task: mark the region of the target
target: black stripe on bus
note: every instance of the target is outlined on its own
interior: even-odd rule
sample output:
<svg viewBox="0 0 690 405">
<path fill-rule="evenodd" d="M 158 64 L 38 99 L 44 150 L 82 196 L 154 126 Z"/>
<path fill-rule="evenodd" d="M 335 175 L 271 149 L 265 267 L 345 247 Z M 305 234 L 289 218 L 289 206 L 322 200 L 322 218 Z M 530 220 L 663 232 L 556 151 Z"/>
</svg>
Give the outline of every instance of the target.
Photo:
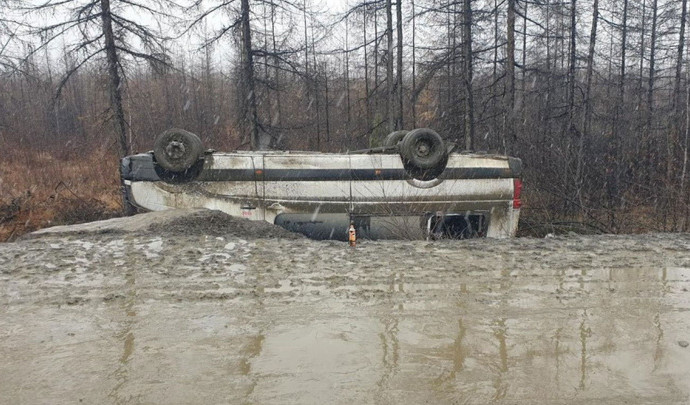
<svg viewBox="0 0 690 405">
<path fill-rule="evenodd" d="M 269 169 L 258 171 L 243 169 L 209 169 L 202 172 L 196 180 L 201 181 L 326 181 L 346 181 L 353 180 L 364 181 L 387 180 L 406 180 L 412 178 L 408 172 L 403 169 Z M 442 179 L 488 179 L 513 178 L 512 171 L 507 168 L 448 168 L 438 177 Z"/>
<path fill-rule="evenodd" d="M 413 177 L 404 169 L 266 169 L 262 170 L 244 169 L 207 169 L 202 171 L 196 179 L 198 181 L 333 181 L 344 181 L 407 180 Z M 512 178 L 516 176 L 510 168 L 452 168 L 447 168 L 439 175 L 439 179 L 489 179 Z M 137 155 L 129 159 L 123 159 L 122 175 L 124 180 L 141 181 L 157 181 L 161 180 L 157 173 L 152 160 Z"/>
</svg>

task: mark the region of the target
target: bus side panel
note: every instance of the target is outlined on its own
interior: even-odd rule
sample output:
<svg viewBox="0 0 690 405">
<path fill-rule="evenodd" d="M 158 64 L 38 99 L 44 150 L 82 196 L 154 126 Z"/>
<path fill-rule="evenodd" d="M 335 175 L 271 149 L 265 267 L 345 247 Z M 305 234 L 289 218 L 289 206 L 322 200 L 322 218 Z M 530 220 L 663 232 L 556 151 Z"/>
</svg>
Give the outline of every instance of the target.
<svg viewBox="0 0 690 405">
<path fill-rule="evenodd" d="M 279 156 L 267 154 L 264 158 L 264 169 L 263 188 L 264 198 L 268 201 L 273 200 L 287 202 L 293 201 L 298 202 L 311 202 L 326 201 L 348 204 L 350 200 L 350 182 L 347 170 L 349 166 L 349 155 L 287 155 Z M 318 178 L 320 172 L 330 175 L 335 172 L 342 171 L 342 178 Z M 304 180 L 300 180 L 300 170 L 305 172 Z M 311 179 L 307 176 L 307 172 L 315 178 Z M 286 178 L 281 178 L 281 173 L 285 173 Z"/>
</svg>

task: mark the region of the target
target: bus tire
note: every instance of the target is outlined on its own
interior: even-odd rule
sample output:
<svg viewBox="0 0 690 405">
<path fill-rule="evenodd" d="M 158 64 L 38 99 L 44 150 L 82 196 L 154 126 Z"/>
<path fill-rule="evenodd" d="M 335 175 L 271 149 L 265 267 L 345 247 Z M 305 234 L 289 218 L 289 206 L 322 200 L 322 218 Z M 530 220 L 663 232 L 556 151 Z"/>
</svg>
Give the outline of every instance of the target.
<svg viewBox="0 0 690 405">
<path fill-rule="evenodd" d="M 427 170 L 436 168 L 447 160 L 446 151 L 443 140 L 439 134 L 430 129 L 424 128 L 420 128 L 409 132 L 402 140 L 400 146 L 400 154 L 406 164 L 418 169 Z"/>
<path fill-rule="evenodd" d="M 190 132 L 180 129 L 169 129 L 158 136 L 155 141 L 153 150 L 156 163 L 164 170 L 175 173 L 181 173 L 187 171 L 195 165 L 203 154 L 203 144 L 198 136 Z"/>
<path fill-rule="evenodd" d="M 398 130 L 400 131 L 395 131 L 387 135 L 383 143 L 383 146 L 388 147 L 390 147 L 397 146 L 400 141 L 407 135 L 409 131 L 403 130 Z"/>
</svg>

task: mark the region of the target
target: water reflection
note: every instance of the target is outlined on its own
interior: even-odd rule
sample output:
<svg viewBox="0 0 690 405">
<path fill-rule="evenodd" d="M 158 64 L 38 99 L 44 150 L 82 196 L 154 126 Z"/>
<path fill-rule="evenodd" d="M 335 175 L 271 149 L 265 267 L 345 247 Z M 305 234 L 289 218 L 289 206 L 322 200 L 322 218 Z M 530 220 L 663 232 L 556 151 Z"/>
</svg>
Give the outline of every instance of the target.
<svg viewBox="0 0 690 405">
<path fill-rule="evenodd" d="M 500 270 L 500 291 L 499 310 L 497 314 L 500 317 L 493 322 L 492 329 L 492 333 L 497 342 L 499 363 L 495 373 L 496 373 L 493 385 L 495 392 L 492 399 L 497 400 L 505 398 L 508 390 L 508 384 L 505 380 L 505 375 L 508 371 L 508 348 L 506 343 L 508 331 L 507 320 L 504 314 L 510 306 L 510 302 L 511 296 L 510 291 L 513 285 L 511 274 L 515 261 L 514 257 L 509 256 L 507 260 L 503 257 L 506 263 Z"/>
<path fill-rule="evenodd" d="M 398 319 L 394 317 L 382 319 L 382 323 L 384 330 L 379 334 L 381 349 L 381 362 L 383 367 L 383 371 L 380 379 L 377 384 L 382 389 L 386 388 L 390 379 L 396 374 L 400 357 L 400 347 L 397 335 L 399 331 L 398 324 Z"/>
<path fill-rule="evenodd" d="M 582 268 L 580 272 L 580 277 L 578 278 L 580 290 L 583 291 L 585 291 L 585 280 L 587 277 L 587 268 Z"/>
<path fill-rule="evenodd" d="M 656 330 L 656 339 L 655 350 L 653 360 L 654 365 L 653 367 L 653 371 L 657 371 L 661 365 L 664 354 L 664 346 L 663 344 L 664 332 L 661 319 L 661 313 L 657 312 L 654 316 L 654 319 L 653 323 Z M 661 297 L 664 298 L 670 293 L 670 288 L 668 280 L 668 269 L 665 265 L 661 270 Z"/>
<path fill-rule="evenodd" d="M 558 327 L 554 334 L 554 345 L 555 345 L 554 349 L 555 371 L 555 383 L 557 390 L 560 385 L 560 366 L 561 360 L 560 362 L 562 352 L 561 350 L 562 328 Z"/>
<path fill-rule="evenodd" d="M 115 385 L 108 396 L 117 404 L 122 404 L 131 402 L 133 398 L 131 394 L 127 394 L 126 386 L 130 379 L 130 363 L 135 347 L 135 343 L 134 328 L 136 320 L 136 313 L 135 309 L 136 297 L 136 280 L 134 271 L 130 270 L 125 275 L 125 281 L 124 286 L 125 298 L 119 304 L 124 315 L 122 322 L 122 329 L 116 337 L 122 343 L 123 347 L 118 366 L 112 375 L 115 380 Z"/>
<path fill-rule="evenodd" d="M 497 341 L 498 345 L 498 357 L 500 362 L 493 385 L 496 393 L 493 396 L 492 400 L 499 400 L 505 398 L 508 390 L 508 385 L 504 380 L 504 376 L 508 371 L 508 351 L 506 341 L 507 330 L 506 319 L 500 319 L 495 322 L 493 334 Z"/>
<path fill-rule="evenodd" d="M 266 338 L 266 333 L 263 322 L 255 333 L 247 335 L 244 343 L 239 350 L 239 373 L 249 379 L 249 384 L 243 396 L 247 400 L 252 396 L 259 382 L 260 375 L 253 373 L 252 366 L 252 362 L 261 355 Z M 266 297 L 265 286 L 267 282 L 265 275 L 265 264 L 260 256 L 253 256 L 247 269 L 250 280 L 254 286 L 253 298 L 246 314 L 251 319 L 261 319 L 268 321 L 265 317 L 266 313 L 265 302 Z"/>
<path fill-rule="evenodd" d="M 538 398 L 547 403 L 566 398 L 631 398 L 655 395 L 646 389 L 665 385 L 661 377 L 667 373 L 671 363 L 666 355 L 671 348 L 677 351 L 675 340 L 669 340 L 665 325 L 673 307 L 684 299 L 672 293 L 668 269 L 641 268 L 628 270 L 621 268 L 582 269 L 575 268 L 550 272 L 551 276 L 532 279 L 515 275 L 514 269 L 497 268 L 488 287 L 484 287 L 487 279 L 464 277 L 462 282 L 457 284 L 456 318 L 454 327 L 438 328 L 429 336 L 430 342 L 439 339 L 439 332 L 452 339 L 445 349 L 438 347 L 425 348 L 420 343 L 408 349 L 421 353 L 414 359 L 421 359 L 419 366 L 434 367 L 430 358 L 449 365 L 433 379 L 433 390 L 444 400 L 458 400 L 460 394 L 470 393 L 488 402 L 516 398 Z M 430 310 L 427 316 L 448 319 L 448 313 L 437 314 Z M 419 331 L 420 324 L 405 322 L 407 328 Z M 524 387 L 544 387 L 536 391 L 525 391 Z M 548 269 L 537 269 L 538 274 L 549 274 Z M 443 308 L 445 304 L 442 298 L 435 306 Z M 495 291 L 489 287 L 497 282 L 500 287 Z M 409 364 L 403 361 L 400 367 L 409 368 Z M 480 382 L 489 383 L 490 390 Z M 404 328 L 399 334 L 409 333 Z M 544 381 L 553 381 L 545 386 Z"/>
<path fill-rule="evenodd" d="M 664 348 L 662 344 L 664 335 L 664 332 L 661 323 L 661 318 L 659 313 L 654 315 L 654 319 L 653 323 L 656 330 L 656 335 L 655 348 L 653 358 L 653 372 L 657 371 L 661 365 L 664 352 Z"/>
<path fill-rule="evenodd" d="M 580 324 L 579 330 L 581 350 L 580 348 L 580 371 L 581 375 L 580 379 L 579 388 L 584 391 L 585 387 L 587 370 L 587 341 L 589 337 L 591 337 L 592 333 L 591 329 L 587 325 L 587 310 L 583 310 L 582 317 Z"/>
<path fill-rule="evenodd" d="M 383 328 L 379 335 L 381 350 L 381 356 L 382 372 L 377 384 L 381 393 L 389 387 L 391 379 L 393 379 L 397 372 L 400 359 L 400 344 L 398 336 L 399 332 L 399 317 L 404 308 L 402 302 L 395 306 L 396 296 L 396 291 L 404 294 L 404 277 L 402 272 L 396 272 L 389 275 L 388 296 L 387 303 L 389 309 L 382 314 L 381 324 Z"/>
<path fill-rule="evenodd" d="M 84 371 L 114 370 L 111 374 L 83 380 L 95 383 L 89 403 L 491 403 L 688 403 L 690 391 L 690 350 L 677 345 L 690 331 L 687 254 L 666 266 L 647 262 L 634 268 L 602 260 L 608 267 L 577 264 L 559 266 L 556 259 L 545 261 L 543 251 L 501 257 L 489 247 L 478 252 L 467 248 L 461 257 L 453 255 L 456 244 L 416 245 L 424 257 L 407 252 L 404 246 L 390 246 L 403 264 L 381 265 L 374 261 L 387 245 L 380 243 L 344 254 L 327 244 L 318 245 L 324 252 L 308 251 L 301 242 L 259 243 L 284 259 L 278 264 L 275 256 L 257 254 L 242 260 L 242 269 L 220 274 L 210 271 L 188 272 L 188 279 L 141 269 L 119 274 L 103 282 L 104 290 L 117 292 L 119 298 L 57 308 L 24 306 L 5 312 L 12 328 L 34 328 L 51 341 L 28 340 L 24 350 L 7 360 L 4 371 L 28 377 L 25 385 L 4 381 L 16 393 L 36 381 L 65 395 L 84 360 Z M 326 255 L 333 249 L 332 261 L 311 266 L 301 256 Z M 230 284 L 238 293 L 226 299 L 206 292 L 226 289 Z M 27 313 L 34 317 L 30 325 L 22 325 L 20 317 Z M 70 370 L 73 379 L 53 378 Z M 473 246 L 484 248 L 483 241 L 472 241 Z M 20 337 L 4 339 L 18 345 Z M 401 271 L 408 259 L 411 266 Z M 67 330 L 77 335 L 62 336 Z"/>
<path fill-rule="evenodd" d="M 255 335 L 250 336 L 248 341 L 240 350 L 240 373 L 246 376 L 250 375 L 251 369 L 251 361 L 254 357 L 258 356 L 261 352 L 265 338 L 263 334 L 260 333 Z"/>
<path fill-rule="evenodd" d="M 247 281 L 252 293 L 241 299 L 244 319 L 249 323 L 233 345 L 232 376 L 242 382 L 237 390 L 243 401 L 261 403 L 284 402 L 329 402 L 349 401 L 360 403 L 451 403 L 455 402 L 560 403 L 575 399 L 585 403 L 607 398 L 646 398 L 665 386 L 669 371 L 668 313 L 674 305 L 668 273 L 665 269 L 577 268 L 523 268 L 507 257 L 501 265 L 475 273 L 443 273 L 424 278 L 422 269 L 381 274 L 370 285 L 362 274 L 354 282 L 342 277 L 324 284 L 318 296 L 291 294 L 288 282 L 274 287 L 287 276 L 264 271 L 263 259 L 255 258 L 247 269 Z M 131 360 L 135 339 L 124 334 L 121 341 L 130 348 L 123 351 L 122 364 Z M 687 390 L 679 381 L 671 381 L 673 395 L 683 395 Z M 345 287 L 354 292 L 366 291 L 366 295 L 330 294 Z"/>
<path fill-rule="evenodd" d="M 458 333 L 455 339 L 453 347 L 453 371 L 451 375 L 451 378 L 455 379 L 457 373 L 463 370 L 466 355 L 465 353 L 465 349 L 463 345 L 463 341 L 467 332 L 466 327 L 464 326 L 462 318 L 458 320 Z"/>
</svg>

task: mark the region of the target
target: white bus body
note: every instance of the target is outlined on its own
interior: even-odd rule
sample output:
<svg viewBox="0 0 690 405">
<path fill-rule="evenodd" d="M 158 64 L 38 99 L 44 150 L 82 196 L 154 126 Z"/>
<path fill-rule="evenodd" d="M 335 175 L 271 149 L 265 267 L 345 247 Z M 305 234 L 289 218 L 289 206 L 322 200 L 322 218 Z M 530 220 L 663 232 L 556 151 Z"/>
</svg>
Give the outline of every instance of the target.
<svg viewBox="0 0 690 405">
<path fill-rule="evenodd" d="M 262 152 L 206 153 L 199 162 L 192 180 L 162 180 L 164 171 L 158 167 L 151 152 L 123 158 L 121 168 L 126 198 L 132 206 L 142 210 L 156 211 L 177 208 L 205 208 L 223 211 L 234 216 L 274 223 L 317 239 L 345 239 L 348 225 L 353 221 L 360 237 L 376 239 L 423 238 L 512 237 L 516 234 L 520 210 L 521 164 L 519 159 L 495 155 L 450 153 L 444 170 L 432 180 L 416 180 L 405 168 L 400 155 L 392 153 L 372 154 L 340 154 L 297 152 Z"/>
</svg>

